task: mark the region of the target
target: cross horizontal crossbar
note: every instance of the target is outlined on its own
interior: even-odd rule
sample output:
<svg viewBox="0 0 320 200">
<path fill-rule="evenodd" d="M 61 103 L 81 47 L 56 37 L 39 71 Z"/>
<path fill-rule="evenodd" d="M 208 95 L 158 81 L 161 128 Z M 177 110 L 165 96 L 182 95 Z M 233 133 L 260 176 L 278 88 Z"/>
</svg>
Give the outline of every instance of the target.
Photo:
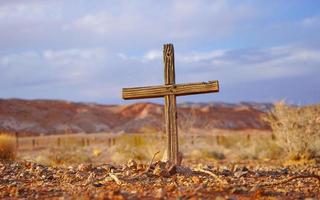
<svg viewBox="0 0 320 200">
<path fill-rule="evenodd" d="M 219 85 L 218 81 L 211 81 L 207 82 L 196 83 L 186 84 L 174 84 L 170 85 L 150 86 L 143 87 L 127 88 L 123 88 L 122 93 L 123 100 L 124 99 L 135 99 L 150 98 L 154 98 L 163 97 L 167 95 L 175 95 L 179 96 L 186 95 L 191 95 L 195 94 L 208 93 L 219 92 Z"/>
</svg>

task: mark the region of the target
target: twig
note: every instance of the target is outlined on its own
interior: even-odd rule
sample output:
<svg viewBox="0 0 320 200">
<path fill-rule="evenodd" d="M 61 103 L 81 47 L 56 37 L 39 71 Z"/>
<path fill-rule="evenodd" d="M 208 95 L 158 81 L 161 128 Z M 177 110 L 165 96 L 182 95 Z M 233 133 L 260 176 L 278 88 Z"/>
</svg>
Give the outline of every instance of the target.
<svg viewBox="0 0 320 200">
<path fill-rule="evenodd" d="M 119 185 L 121 185 L 121 181 L 119 179 L 115 174 L 111 173 L 109 173 L 109 176 Z"/>
<path fill-rule="evenodd" d="M 213 177 L 219 182 L 225 184 L 223 183 L 228 183 L 224 180 L 223 180 L 217 176 L 217 175 L 210 171 L 199 168 L 195 168 L 197 169 L 194 169 L 194 171 L 205 173 Z"/>
<path fill-rule="evenodd" d="M 151 168 L 151 167 L 156 156 L 156 155 L 160 153 L 160 151 L 159 151 L 154 154 L 152 159 L 150 163 L 149 164 L 149 165 L 146 170 L 133 177 L 129 178 L 126 178 L 126 181 L 133 181 L 144 175 L 148 173 Z"/>
<path fill-rule="evenodd" d="M 149 171 L 157 154 L 158 154 L 161 152 L 159 151 L 154 154 L 152 159 L 146 171 Z"/>
</svg>

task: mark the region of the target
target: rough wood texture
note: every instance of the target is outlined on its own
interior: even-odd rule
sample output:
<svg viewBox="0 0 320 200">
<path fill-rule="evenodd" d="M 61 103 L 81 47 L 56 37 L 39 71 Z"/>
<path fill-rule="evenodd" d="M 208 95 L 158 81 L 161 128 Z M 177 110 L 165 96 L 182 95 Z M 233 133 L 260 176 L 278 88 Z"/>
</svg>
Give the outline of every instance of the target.
<svg viewBox="0 0 320 200">
<path fill-rule="evenodd" d="M 165 44 L 164 46 L 163 53 L 164 71 L 164 75 L 165 83 L 166 85 L 170 85 L 175 84 L 175 72 L 174 55 L 174 48 L 172 44 Z"/>
<path fill-rule="evenodd" d="M 179 164 L 178 155 L 179 155 L 178 140 L 177 118 L 176 95 L 166 95 L 165 98 L 165 125 L 167 137 L 167 156 L 169 161 L 173 164 Z"/>
<path fill-rule="evenodd" d="M 174 94 L 170 94 L 165 96 L 165 126 L 167 137 L 167 152 L 168 160 L 174 164 L 178 164 L 178 140 L 177 119 L 176 98 Z M 174 49 L 172 44 L 165 44 L 164 47 L 163 51 L 164 73 L 165 84 L 167 85 L 171 85 L 175 84 L 175 77 L 174 54 Z"/>
<path fill-rule="evenodd" d="M 187 84 L 179 84 L 169 85 L 149 86 L 143 87 L 127 88 L 123 88 L 122 94 L 123 99 L 135 99 L 150 98 L 154 98 L 163 97 L 167 95 L 175 95 L 179 96 L 190 95 L 206 93 L 219 92 L 219 85 L 218 81 L 210 81 L 208 82 L 195 83 Z"/>
<path fill-rule="evenodd" d="M 176 96 L 198 94 L 204 93 L 219 92 L 219 85 L 218 81 L 212 81 L 199 83 L 183 84 L 175 84 L 175 76 L 174 53 L 174 49 L 172 44 L 165 44 L 163 51 L 164 73 L 165 85 L 155 86 L 140 87 L 130 88 L 123 88 L 122 95 L 123 99 L 135 99 L 150 98 L 165 97 L 165 126 L 167 137 L 167 158 L 169 162 L 176 165 L 180 165 L 181 161 L 178 145 L 177 111 L 176 100 Z"/>
</svg>

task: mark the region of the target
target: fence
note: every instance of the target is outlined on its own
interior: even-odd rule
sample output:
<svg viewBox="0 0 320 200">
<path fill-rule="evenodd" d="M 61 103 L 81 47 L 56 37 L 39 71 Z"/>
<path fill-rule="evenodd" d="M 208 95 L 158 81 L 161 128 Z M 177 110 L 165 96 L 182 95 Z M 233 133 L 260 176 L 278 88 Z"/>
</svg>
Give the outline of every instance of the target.
<svg viewBox="0 0 320 200">
<path fill-rule="evenodd" d="M 116 145 L 121 142 L 121 136 L 124 135 L 128 136 L 129 135 L 150 138 L 150 137 L 158 141 L 165 141 L 166 137 L 163 133 L 143 134 L 123 134 L 101 133 L 96 133 L 94 134 L 79 134 L 57 135 L 43 136 L 21 137 L 16 137 L 16 145 L 19 150 L 30 149 L 40 149 L 50 147 L 59 147 L 71 145 L 75 145 L 85 147 L 92 145 L 101 144 L 111 147 Z M 267 135 L 274 141 L 274 136 L 267 131 L 256 131 L 248 133 L 248 131 L 240 131 L 236 133 L 228 131 L 220 131 L 215 133 L 205 134 L 180 134 L 180 144 L 194 145 L 202 141 L 206 141 L 206 143 L 210 145 L 225 143 L 225 140 L 228 140 L 228 137 L 232 137 L 241 135 L 241 137 L 249 141 L 252 140 L 252 135 L 260 134 Z"/>
</svg>

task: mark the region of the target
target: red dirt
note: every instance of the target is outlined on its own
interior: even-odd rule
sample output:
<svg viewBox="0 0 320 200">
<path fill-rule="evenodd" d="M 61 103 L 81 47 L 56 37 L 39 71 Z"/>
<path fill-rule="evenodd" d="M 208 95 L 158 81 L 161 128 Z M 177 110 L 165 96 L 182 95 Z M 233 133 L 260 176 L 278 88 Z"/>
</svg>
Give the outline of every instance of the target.
<svg viewBox="0 0 320 200">
<path fill-rule="evenodd" d="M 0 198 L 3 199 L 49 199 L 55 199 L 63 197 L 69 199 L 161 199 L 266 199 L 300 199 L 311 198 L 316 199 L 320 197 L 320 165 L 290 166 L 288 167 L 252 164 L 223 164 L 207 165 L 199 167 L 168 167 L 167 163 L 157 162 L 149 166 L 135 163 L 134 161 L 129 161 L 127 165 L 117 166 L 107 164 L 96 166 L 85 164 L 68 168 L 50 167 L 24 161 L 22 162 L 0 162 Z"/>
</svg>

